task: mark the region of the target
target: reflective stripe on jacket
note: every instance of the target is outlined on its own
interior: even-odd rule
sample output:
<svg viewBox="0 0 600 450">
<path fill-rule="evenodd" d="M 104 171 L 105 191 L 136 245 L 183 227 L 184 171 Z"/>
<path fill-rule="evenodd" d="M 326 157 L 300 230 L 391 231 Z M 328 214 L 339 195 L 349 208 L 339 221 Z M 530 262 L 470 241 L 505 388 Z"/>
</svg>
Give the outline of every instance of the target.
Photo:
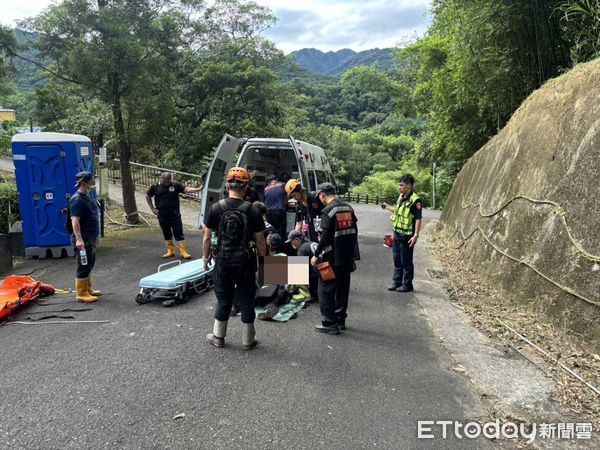
<svg viewBox="0 0 600 450">
<path fill-rule="evenodd" d="M 401 235 L 412 236 L 414 233 L 414 216 L 411 211 L 412 206 L 419 198 L 416 193 L 413 192 L 411 196 L 405 199 L 402 195 L 400 195 L 396 204 L 396 209 L 394 213 L 391 217 L 395 232 Z"/>
</svg>

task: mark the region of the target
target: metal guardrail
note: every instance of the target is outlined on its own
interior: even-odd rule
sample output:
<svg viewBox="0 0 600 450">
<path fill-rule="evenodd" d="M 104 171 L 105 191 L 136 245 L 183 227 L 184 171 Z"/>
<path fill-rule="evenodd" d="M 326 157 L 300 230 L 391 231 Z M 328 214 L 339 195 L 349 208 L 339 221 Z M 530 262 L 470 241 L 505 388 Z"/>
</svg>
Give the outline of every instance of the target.
<svg viewBox="0 0 600 450">
<path fill-rule="evenodd" d="M 162 172 L 172 172 L 174 180 L 187 186 L 194 187 L 198 187 L 202 185 L 204 179 L 201 175 L 143 164 L 130 162 L 132 177 L 137 190 L 140 188 L 148 188 L 157 183 Z M 397 202 L 397 196 L 382 196 L 376 195 L 354 194 L 349 192 L 340 195 L 340 199 L 352 203 L 379 204 L 383 202 L 393 205 Z M 114 183 L 121 179 L 119 160 L 115 159 L 108 162 L 108 176 Z M 181 196 L 200 202 L 200 192 L 193 194 L 184 194 Z"/>
<path fill-rule="evenodd" d="M 173 175 L 173 180 L 189 187 L 200 187 L 203 183 L 203 177 L 200 175 L 149 165 L 132 162 L 129 162 L 134 184 L 137 190 L 140 188 L 148 188 L 158 183 L 161 173 L 168 172 Z M 114 182 L 120 181 L 121 177 L 120 162 L 116 158 L 108 162 L 108 178 Z M 192 193 L 188 194 L 182 194 L 182 197 L 199 202 L 201 198 L 200 193 Z"/>
<path fill-rule="evenodd" d="M 391 197 L 389 196 L 385 196 L 362 194 L 353 194 L 349 192 L 340 195 L 340 199 L 347 202 L 353 203 L 378 204 L 385 202 L 389 205 L 395 205 L 398 198 L 398 196 Z"/>
</svg>

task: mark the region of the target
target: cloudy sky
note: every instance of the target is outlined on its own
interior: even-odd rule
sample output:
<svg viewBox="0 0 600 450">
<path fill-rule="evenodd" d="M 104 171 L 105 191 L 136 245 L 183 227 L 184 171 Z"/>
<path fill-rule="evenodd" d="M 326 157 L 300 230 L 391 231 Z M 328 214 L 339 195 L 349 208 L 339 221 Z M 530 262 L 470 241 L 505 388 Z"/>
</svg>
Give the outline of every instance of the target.
<svg viewBox="0 0 600 450">
<path fill-rule="evenodd" d="M 431 19 L 427 13 L 432 0 L 254 0 L 258 3 L 269 7 L 278 18 L 277 24 L 265 33 L 267 37 L 277 43 L 278 47 L 287 52 L 307 47 L 328 51 L 349 48 L 358 51 L 371 48 L 392 47 L 416 35 L 423 35 Z M 50 0 L 24 0 L 18 1 L 0 0 L 3 4 L 0 10 L 0 23 L 13 25 L 15 20 L 34 15 L 53 2 Z"/>
</svg>

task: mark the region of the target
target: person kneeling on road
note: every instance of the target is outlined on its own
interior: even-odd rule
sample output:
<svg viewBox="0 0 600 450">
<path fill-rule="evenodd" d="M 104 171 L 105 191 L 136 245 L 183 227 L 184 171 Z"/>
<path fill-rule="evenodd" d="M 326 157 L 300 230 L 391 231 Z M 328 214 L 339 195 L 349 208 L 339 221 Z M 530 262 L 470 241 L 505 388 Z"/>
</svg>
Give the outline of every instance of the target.
<svg viewBox="0 0 600 450">
<path fill-rule="evenodd" d="M 331 334 L 339 334 L 340 329 L 345 330 L 351 275 L 356 267 L 354 261 L 360 259 L 357 240 L 357 219 L 351 206 L 337 198 L 335 187 L 330 183 L 326 182 L 317 185 L 317 193 L 321 202 L 326 206 L 322 209 L 320 226 L 322 230 L 320 240 L 314 255 L 311 259 L 311 264 L 316 267 L 320 260 L 329 265 L 328 278 L 324 279 L 325 268 L 320 275 L 318 283 L 318 294 L 323 324 L 315 326 L 315 331 Z"/>
<path fill-rule="evenodd" d="M 259 257 L 264 257 L 266 251 L 263 231 L 266 227 L 258 209 L 250 203 L 243 200 L 245 188 L 249 180 L 248 172 L 242 167 L 233 167 L 228 171 L 227 178 L 229 197 L 212 205 L 206 216 L 203 242 L 204 262 L 204 269 L 209 270 L 210 261 L 214 255 L 213 288 L 218 301 L 215 316 L 213 333 L 207 335 L 208 342 L 216 347 L 223 347 L 232 306 L 235 300 L 240 308 L 243 326 L 242 343 L 245 350 L 253 349 L 257 344 L 254 322 L 255 318 L 254 301 L 256 290 L 255 276 L 257 268 L 256 257 L 252 249 L 252 240 L 256 245 L 256 250 Z M 211 233 L 216 230 L 217 244 L 213 255 L 211 251 Z"/>
<path fill-rule="evenodd" d="M 303 302 L 318 301 L 318 280 L 319 276 L 318 271 L 315 266 L 309 265 L 309 285 L 298 285 L 299 294 L 293 296 L 292 299 L 297 302 Z M 297 230 L 292 230 L 288 236 L 288 241 L 297 252 L 297 256 L 303 256 L 308 257 L 308 263 L 312 257 L 313 257 L 318 246 L 317 242 L 312 242 L 306 239 L 305 234 Z"/>
</svg>

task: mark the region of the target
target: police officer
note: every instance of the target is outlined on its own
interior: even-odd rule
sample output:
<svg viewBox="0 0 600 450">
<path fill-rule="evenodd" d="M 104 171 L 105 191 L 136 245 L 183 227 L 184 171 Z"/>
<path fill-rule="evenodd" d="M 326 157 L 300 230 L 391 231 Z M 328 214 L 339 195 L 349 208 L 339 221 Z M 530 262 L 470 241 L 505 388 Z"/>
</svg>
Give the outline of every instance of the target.
<svg viewBox="0 0 600 450">
<path fill-rule="evenodd" d="M 180 202 L 179 195 L 183 193 L 196 193 L 201 191 L 202 187 L 196 188 L 186 187 L 179 183 L 172 181 L 171 173 L 165 172 L 161 174 L 159 183 L 153 186 L 147 191 L 146 200 L 151 210 L 158 218 L 163 234 L 167 251 L 162 258 L 169 258 L 175 256 L 175 249 L 172 241 L 173 235 L 178 243 L 179 252 L 182 258 L 187 259 L 192 257 L 187 251 L 184 238 L 183 228 L 180 211 Z"/>
<path fill-rule="evenodd" d="M 356 268 L 354 261 L 360 259 L 357 241 L 357 219 L 351 206 L 337 198 L 335 187 L 330 183 L 326 182 L 317 185 L 317 194 L 324 205 L 321 215 L 321 236 L 314 255 L 311 259 L 311 265 L 316 266 L 320 258 L 321 262 L 329 262 L 335 275 L 334 279 L 326 281 L 320 275 L 318 285 L 318 292 L 322 317 L 322 324 L 315 326 L 315 331 L 331 334 L 339 334 L 340 329 L 345 330 L 351 274 Z"/>
<path fill-rule="evenodd" d="M 381 203 L 381 207 L 393 213 L 391 217 L 394 229 L 393 250 L 394 269 L 393 282 L 387 289 L 391 291 L 406 292 L 413 291 L 414 266 L 413 261 L 413 252 L 418 239 L 421 226 L 422 212 L 422 202 L 418 195 L 413 191 L 414 177 L 410 174 L 404 174 L 398 180 L 398 187 L 400 194 L 394 208 L 390 207 L 385 203 Z"/>
<path fill-rule="evenodd" d="M 290 179 L 285 186 L 286 193 L 297 201 L 296 212 L 296 223 L 295 230 L 301 231 L 307 235 L 308 239 L 315 242 L 318 242 L 318 234 L 317 230 L 319 226 L 321 212 L 324 206 L 317 196 L 315 192 L 309 192 L 301 186 L 301 182 L 296 179 Z"/>
<path fill-rule="evenodd" d="M 76 173 L 76 182 L 77 192 L 69 199 L 69 211 L 73 233 L 72 238 L 76 253 L 76 300 L 82 302 L 95 302 L 102 293 L 98 290 L 92 290 L 91 272 L 95 264 L 96 254 L 96 242 L 99 234 L 98 211 L 97 205 L 90 197 L 90 192 L 95 183 L 92 173 L 88 171 Z M 83 250 L 85 254 L 81 255 Z"/>
<path fill-rule="evenodd" d="M 257 269 L 255 256 L 246 251 L 254 240 L 259 258 L 265 256 L 264 221 L 258 209 L 243 199 L 249 177 L 247 171 L 240 167 L 232 167 L 227 174 L 229 197 L 212 205 L 205 218 L 203 249 L 205 270 L 209 270 L 209 265 L 213 256 L 211 252 L 211 234 L 213 230 L 217 232 L 218 241 L 213 274 L 214 291 L 218 301 L 214 321 L 213 333 L 207 335 L 208 342 L 217 347 L 223 347 L 232 306 L 235 300 L 241 312 L 241 319 L 243 326 L 242 342 L 244 349 L 250 350 L 257 345 L 254 323 L 255 318 L 254 301 L 256 290 L 255 274 Z M 240 219 L 240 214 L 246 215 L 246 220 Z M 243 242 L 244 234 L 249 241 Z M 235 255 L 242 255 L 238 260 Z M 230 231 L 232 239 L 228 238 Z M 226 226 L 228 231 L 224 231 Z M 246 230 L 241 229 L 245 226 Z"/>
</svg>

